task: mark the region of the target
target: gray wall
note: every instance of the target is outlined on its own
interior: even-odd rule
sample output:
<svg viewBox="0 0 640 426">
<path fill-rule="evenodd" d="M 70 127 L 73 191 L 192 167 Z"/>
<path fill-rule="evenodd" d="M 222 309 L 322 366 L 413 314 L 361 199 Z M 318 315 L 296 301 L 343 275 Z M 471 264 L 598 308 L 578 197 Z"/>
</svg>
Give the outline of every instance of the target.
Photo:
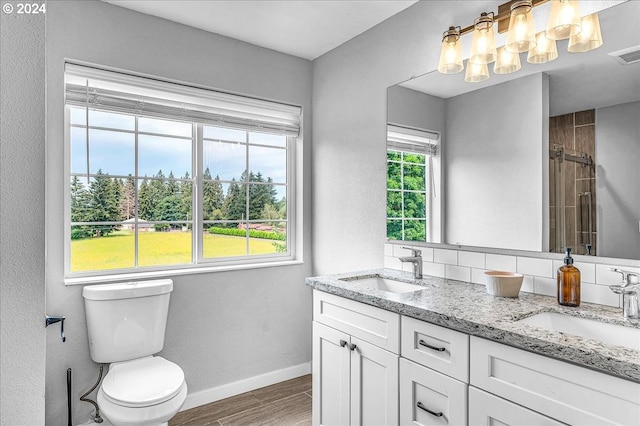
<svg viewBox="0 0 640 426">
<path fill-rule="evenodd" d="M 450 1 L 421 1 L 319 58 L 314 61 L 313 96 L 313 229 L 314 273 L 326 273 L 352 270 L 383 265 L 383 243 L 386 237 L 385 221 L 386 209 L 385 129 L 387 120 L 387 87 L 436 69 L 442 33 L 451 23 L 466 22 L 483 11 L 497 9 L 498 1 L 459 1 L 453 7 Z"/>
<path fill-rule="evenodd" d="M 0 425 L 5 426 L 34 425 L 44 424 L 45 348 L 44 311 L 45 299 L 45 204 L 44 200 L 45 134 L 45 21 L 44 15 L 17 15 L 15 11 L 11 14 L 0 13 L 0 141 L 0 250 L 2 254 L 0 264 L 0 312 L 1 316 L 0 353 Z"/>
<path fill-rule="evenodd" d="M 63 282 L 63 168 L 63 67 L 65 58 L 183 81 L 243 94 L 301 105 L 304 111 L 304 187 L 309 188 L 310 171 L 311 62 L 97 1 L 54 1 L 47 5 L 47 133 L 48 167 L 47 205 L 48 211 L 47 310 L 67 316 L 67 343 L 63 344 L 54 332 L 47 337 L 46 414 L 48 424 L 60 424 L 65 415 L 65 371 L 70 366 L 74 372 L 75 422 L 85 422 L 92 407 L 80 402 L 76 399 L 94 383 L 98 369 L 89 356 L 83 300 L 81 294 L 82 286 L 65 286 Z M 305 263 L 292 266 L 175 276 L 164 351 L 160 354 L 181 366 L 185 373 L 190 394 L 244 379 L 310 362 L 311 356 L 311 290 L 304 285 L 304 277 L 311 274 L 310 217 L 310 192 L 304 191 L 303 228 Z M 44 218 L 42 211 L 26 226 L 40 225 Z M 35 172 L 38 182 L 45 181 L 39 167 Z"/>
<path fill-rule="evenodd" d="M 397 85 L 388 88 L 387 92 L 388 102 L 388 122 L 391 123 L 420 128 L 445 133 L 446 116 L 445 100 L 441 98 Z"/>
<path fill-rule="evenodd" d="M 447 99 L 447 149 L 444 169 L 446 174 L 446 241 L 451 244 L 541 251 L 543 230 L 542 218 L 543 206 L 543 153 L 543 147 L 548 145 L 548 137 L 543 135 L 544 122 L 549 121 L 543 108 L 548 102 L 548 91 L 544 90 L 544 80 L 548 78 L 542 74 L 536 74 Z"/>
<path fill-rule="evenodd" d="M 638 162 L 640 155 L 640 101 L 596 109 L 596 168 L 598 256 L 629 258 L 637 258 L 640 253 L 640 232 L 639 228 L 640 216 L 640 166 Z"/>
</svg>

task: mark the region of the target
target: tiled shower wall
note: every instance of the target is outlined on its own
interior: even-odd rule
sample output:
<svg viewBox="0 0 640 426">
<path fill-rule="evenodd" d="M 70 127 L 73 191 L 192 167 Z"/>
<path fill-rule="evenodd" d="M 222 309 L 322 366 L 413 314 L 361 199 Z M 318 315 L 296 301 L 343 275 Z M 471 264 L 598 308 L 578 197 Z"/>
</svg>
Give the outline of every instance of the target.
<svg viewBox="0 0 640 426">
<path fill-rule="evenodd" d="M 564 176 L 564 205 L 566 246 L 571 247 L 574 254 L 586 254 L 584 243 L 589 242 L 588 211 L 589 206 L 588 199 L 579 195 L 586 192 L 591 192 L 591 255 L 597 255 L 596 238 L 596 198 L 595 165 L 591 167 L 583 164 L 565 160 L 562 165 Z M 566 154 L 576 155 L 580 156 L 584 153 L 595 160 L 595 110 L 587 110 L 549 118 L 549 141 L 550 147 L 563 146 Z M 556 216 L 556 197 L 554 169 L 554 161 L 550 160 L 549 166 L 550 202 L 550 247 L 562 246 L 556 243 L 556 227 L 560 220 Z M 551 251 L 561 252 L 565 249 L 560 249 Z"/>
<path fill-rule="evenodd" d="M 434 248 L 419 246 L 411 246 L 422 251 L 423 274 L 444 278 L 485 285 L 485 270 L 498 270 L 516 272 L 525 275 L 521 291 L 552 296 L 556 296 L 557 287 L 556 278 L 557 269 L 563 264 L 562 260 L 513 255 L 495 254 L 473 251 Z M 608 270 L 613 267 L 640 273 L 640 267 L 586 262 L 575 262 L 575 266 L 581 271 L 581 301 L 619 307 L 621 303 L 619 296 L 613 293 L 607 286 L 620 283 L 620 275 Z M 411 251 L 403 248 L 411 245 L 386 243 L 384 247 L 384 267 L 412 272 L 412 264 L 399 262 L 398 257 L 411 256 Z"/>
</svg>

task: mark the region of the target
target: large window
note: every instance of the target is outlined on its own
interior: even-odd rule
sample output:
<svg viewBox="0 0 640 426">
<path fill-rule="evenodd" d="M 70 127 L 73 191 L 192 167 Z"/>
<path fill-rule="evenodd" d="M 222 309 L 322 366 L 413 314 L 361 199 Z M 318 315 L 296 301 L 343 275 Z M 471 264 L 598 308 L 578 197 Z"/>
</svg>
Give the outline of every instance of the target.
<svg viewBox="0 0 640 426">
<path fill-rule="evenodd" d="M 438 137 L 435 133 L 393 125 L 389 125 L 387 139 L 387 238 L 390 240 L 431 241 L 430 230 L 433 224 L 431 218 L 432 207 L 431 203 L 433 183 L 433 167 L 432 158 L 436 153 Z"/>
<path fill-rule="evenodd" d="M 67 225 L 67 276 L 96 275 L 206 265 L 260 263 L 292 259 L 294 255 L 294 154 L 299 116 L 299 108 L 222 94 L 144 79 L 68 65 L 66 74 L 66 102 L 69 178 Z"/>
</svg>

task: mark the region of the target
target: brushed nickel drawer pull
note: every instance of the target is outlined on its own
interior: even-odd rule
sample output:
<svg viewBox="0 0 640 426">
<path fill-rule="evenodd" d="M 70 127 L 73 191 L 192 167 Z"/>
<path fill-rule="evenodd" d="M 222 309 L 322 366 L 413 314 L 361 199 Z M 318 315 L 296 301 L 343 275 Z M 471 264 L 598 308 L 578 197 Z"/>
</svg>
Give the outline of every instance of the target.
<svg viewBox="0 0 640 426">
<path fill-rule="evenodd" d="M 424 341 L 423 340 L 419 340 L 419 344 L 430 349 L 441 352 L 446 350 L 446 348 L 442 347 L 436 347 L 428 344 Z"/>
<path fill-rule="evenodd" d="M 347 346 L 347 342 L 344 340 L 340 340 L 340 346 L 343 347 Z"/>
<path fill-rule="evenodd" d="M 435 413 L 437 412 L 432 411 L 427 408 L 419 401 L 417 403 L 417 407 L 423 410 L 436 417 L 442 417 L 444 413 L 440 412 Z"/>
</svg>

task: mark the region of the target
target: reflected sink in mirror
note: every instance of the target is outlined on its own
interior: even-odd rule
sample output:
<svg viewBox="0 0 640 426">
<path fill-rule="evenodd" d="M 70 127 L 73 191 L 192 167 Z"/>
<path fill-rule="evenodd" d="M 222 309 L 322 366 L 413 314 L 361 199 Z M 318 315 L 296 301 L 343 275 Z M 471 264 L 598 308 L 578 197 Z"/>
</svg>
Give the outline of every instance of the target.
<svg viewBox="0 0 640 426">
<path fill-rule="evenodd" d="M 571 316 L 553 312 L 543 312 L 520 320 L 517 322 L 527 324 L 553 331 L 566 333 L 600 341 L 604 343 L 628 348 L 640 351 L 640 328 L 629 327 L 580 317 Z"/>
<path fill-rule="evenodd" d="M 341 279 L 341 281 L 354 282 L 361 286 L 367 287 L 393 293 L 406 293 L 424 290 L 424 286 L 417 285 L 379 276 L 367 276 L 365 277 L 357 277 Z"/>
</svg>

